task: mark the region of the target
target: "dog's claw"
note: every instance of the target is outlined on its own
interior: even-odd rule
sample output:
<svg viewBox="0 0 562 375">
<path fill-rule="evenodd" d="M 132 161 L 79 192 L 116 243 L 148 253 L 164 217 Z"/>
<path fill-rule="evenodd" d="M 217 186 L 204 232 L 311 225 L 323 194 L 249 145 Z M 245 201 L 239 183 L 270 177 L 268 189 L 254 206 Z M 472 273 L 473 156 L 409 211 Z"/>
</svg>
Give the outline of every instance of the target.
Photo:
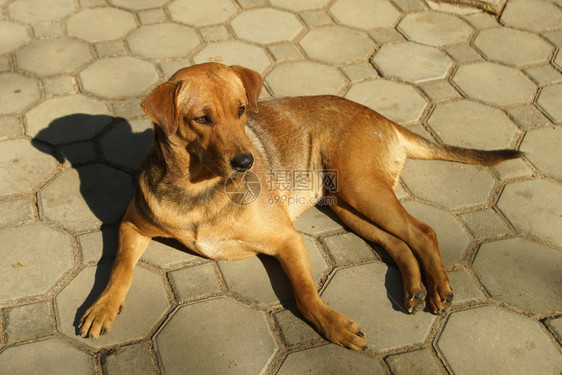
<svg viewBox="0 0 562 375">
<path fill-rule="evenodd" d="M 409 314 L 413 314 L 418 311 L 425 309 L 425 299 L 427 295 L 427 291 L 422 284 L 420 290 L 416 292 L 408 292 L 407 299 L 404 304 Z"/>
<path fill-rule="evenodd" d="M 454 294 L 452 293 L 450 293 L 450 294 L 446 296 L 441 298 L 441 301 L 444 303 L 448 302 L 452 302 L 454 298 Z"/>
</svg>

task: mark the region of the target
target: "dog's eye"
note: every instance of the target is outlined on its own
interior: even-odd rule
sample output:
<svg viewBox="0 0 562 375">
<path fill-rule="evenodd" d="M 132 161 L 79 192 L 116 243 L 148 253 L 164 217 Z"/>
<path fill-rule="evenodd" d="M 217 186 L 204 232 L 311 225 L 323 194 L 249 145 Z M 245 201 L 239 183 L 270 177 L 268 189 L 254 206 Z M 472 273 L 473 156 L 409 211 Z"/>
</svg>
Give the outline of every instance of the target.
<svg viewBox="0 0 562 375">
<path fill-rule="evenodd" d="M 196 117 L 192 120 L 194 121 L 201 124 L 208 125 L 212 123 L 212 122 L 211 118 L 207 115 L 203 116 Z"/>
<path fill-rule="evenodd" d="M 245 112 L 246 108 L 243 106 L 241 106 L 238 111 L 238 116 L 241 117 Z"/>
</svg>

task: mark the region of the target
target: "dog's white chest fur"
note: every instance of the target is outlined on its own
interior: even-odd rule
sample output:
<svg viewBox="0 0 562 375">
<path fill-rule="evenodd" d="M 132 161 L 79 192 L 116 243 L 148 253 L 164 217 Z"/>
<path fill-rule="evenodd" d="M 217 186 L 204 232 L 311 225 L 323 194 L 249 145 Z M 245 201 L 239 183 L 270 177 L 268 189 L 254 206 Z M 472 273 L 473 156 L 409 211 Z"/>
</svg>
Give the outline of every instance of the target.
<svg viewBox="0 0 562 375">
<path fill-rule="evenodd" d="M 204 256 L 212 259 L 221 258 L 223 254 L 221 249 L 226 246 L 227 241 L 218 237 L 208 237 L 203 239 L 198 239 L 192 242 L 192 246 L 193 250 L 200 254 Z"/>
<path fill-rule="evenodd" d="M 211 259 L 230 259 L 228 260 L 246 258 L 255 254 L 255 249 L 253 249 L 245 242 L 238 239 L 228 238 L 224 238 L 217 236 L 206 236 L 190 242 L 188 247 L 199 254 Z"/>
</svg>

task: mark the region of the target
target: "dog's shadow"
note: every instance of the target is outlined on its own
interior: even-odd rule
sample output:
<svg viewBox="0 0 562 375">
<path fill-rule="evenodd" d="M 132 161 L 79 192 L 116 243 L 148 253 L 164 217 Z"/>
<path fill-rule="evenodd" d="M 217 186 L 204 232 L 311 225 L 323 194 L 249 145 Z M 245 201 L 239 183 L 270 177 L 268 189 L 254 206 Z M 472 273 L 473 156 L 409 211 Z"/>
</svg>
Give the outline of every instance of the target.
<svg viewBox="0 0 562 375">
<path fill-rule="evenodd" d="M 79 195 L 86 204 L 91 213 L 88 223 L 83 227 L 76 227 L 70 224 L 69 231 L 78 232 L 101 230 L 101 249 L 84 248 L 80 239 L 83 261 L 87 263 L 97 262 L 94 284 L 88 295 L 76 311 L 74 325 L 77 334 L 81 316 L 104 289 L 109 279 L 112 262 L 117 250 L 117 231 L 119 223 L 132 197 L 134 187 L 144 156 L 152 138 L 152 129 L 150 123 L 139 121 L 132 125 L 123 118 L 104 115 L 94 115 L 77 113 L 55 119 L 32 139 L 32 144 L 40 151 L 51 154 L 66 168 L 75 169 L 79 178 L 79 186 L 65 186 L 66 193 L 75 195 L 78 188 Z M 80 215 L 79 207 L 69 207 L 64 201 L 57 204 L 57 210 L 67 210 L 65 221 L 56 223 L 63 226 L 73 220 L 72 214 Z M 180 251 L 189 251 L 178 243 L 174 246 Z M 63 192 L 58 199 L 65 199 Z M 40 197 L 39 206 L 43 204 Z M 92 223 L 97 218 L 97 223 Z"/>
<path fill-rule="evenodd" d="M 86 232 L 98 228 L 102 229 L 116 225 L 120 220 L 132 196 L 134 184 L 144 155 L 151 141 L 152 130 L 146 127 L 140 132 L 133 131 L 131 124 L 123 118 L 104 115 L 92 115 L 78 113 L 55 119 L 32 139 L 32 144 L 39 150 L 50 153 L 66 168 L 72 168 L 78 173 L 79 187 L 66 185 L 59 195 L 53 194 L 50 210 L 65 209 L 65 215 L 55 215 L 54 221 L 73 232 Z M 79 195 L 86 204 L 91 213 L 84 214 L 79 208 L 83 207 L 75 196 L 75 188 L 79 188 Z M 80 214 L 86 218 L 79 223 L 72 223 Z M 103 257 L 112 256 L 104 246 Z M 67 184 L 73 184 L 74 179 L 65 180 Z"/>
</svg>

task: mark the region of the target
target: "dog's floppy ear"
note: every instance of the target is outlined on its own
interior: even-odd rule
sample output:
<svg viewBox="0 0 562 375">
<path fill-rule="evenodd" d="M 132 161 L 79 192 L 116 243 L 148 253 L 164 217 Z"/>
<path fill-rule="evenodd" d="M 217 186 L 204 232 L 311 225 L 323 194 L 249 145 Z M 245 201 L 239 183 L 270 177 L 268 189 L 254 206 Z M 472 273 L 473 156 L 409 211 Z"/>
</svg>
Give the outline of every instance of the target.
<svg viewBox="0 0 562 375">
<path fill-rule="evenodd" d="M 263 80 L 261 76 L 258 72 L 252 70 L 241 66 L 236 65 L 232 65 L 231 68 L 233 70 L 238 74 L 241 79 L 243 84 L 246 91 L 248 101 L 250 108 L 255 112 L 259 111 L 257 106 L 258 98 L 261 92 L 263 84 Z"/>
<path fill-rule="evenodd" d="M 141 107 L 151 121 L 158 125 L 168 136 L 173 134 L 177 131 L 176 110 L 176 97 L 181 85 L 175 82 L 168 81 L 156 87 L 150 95 L 141 103 Z"/>
</svg>

